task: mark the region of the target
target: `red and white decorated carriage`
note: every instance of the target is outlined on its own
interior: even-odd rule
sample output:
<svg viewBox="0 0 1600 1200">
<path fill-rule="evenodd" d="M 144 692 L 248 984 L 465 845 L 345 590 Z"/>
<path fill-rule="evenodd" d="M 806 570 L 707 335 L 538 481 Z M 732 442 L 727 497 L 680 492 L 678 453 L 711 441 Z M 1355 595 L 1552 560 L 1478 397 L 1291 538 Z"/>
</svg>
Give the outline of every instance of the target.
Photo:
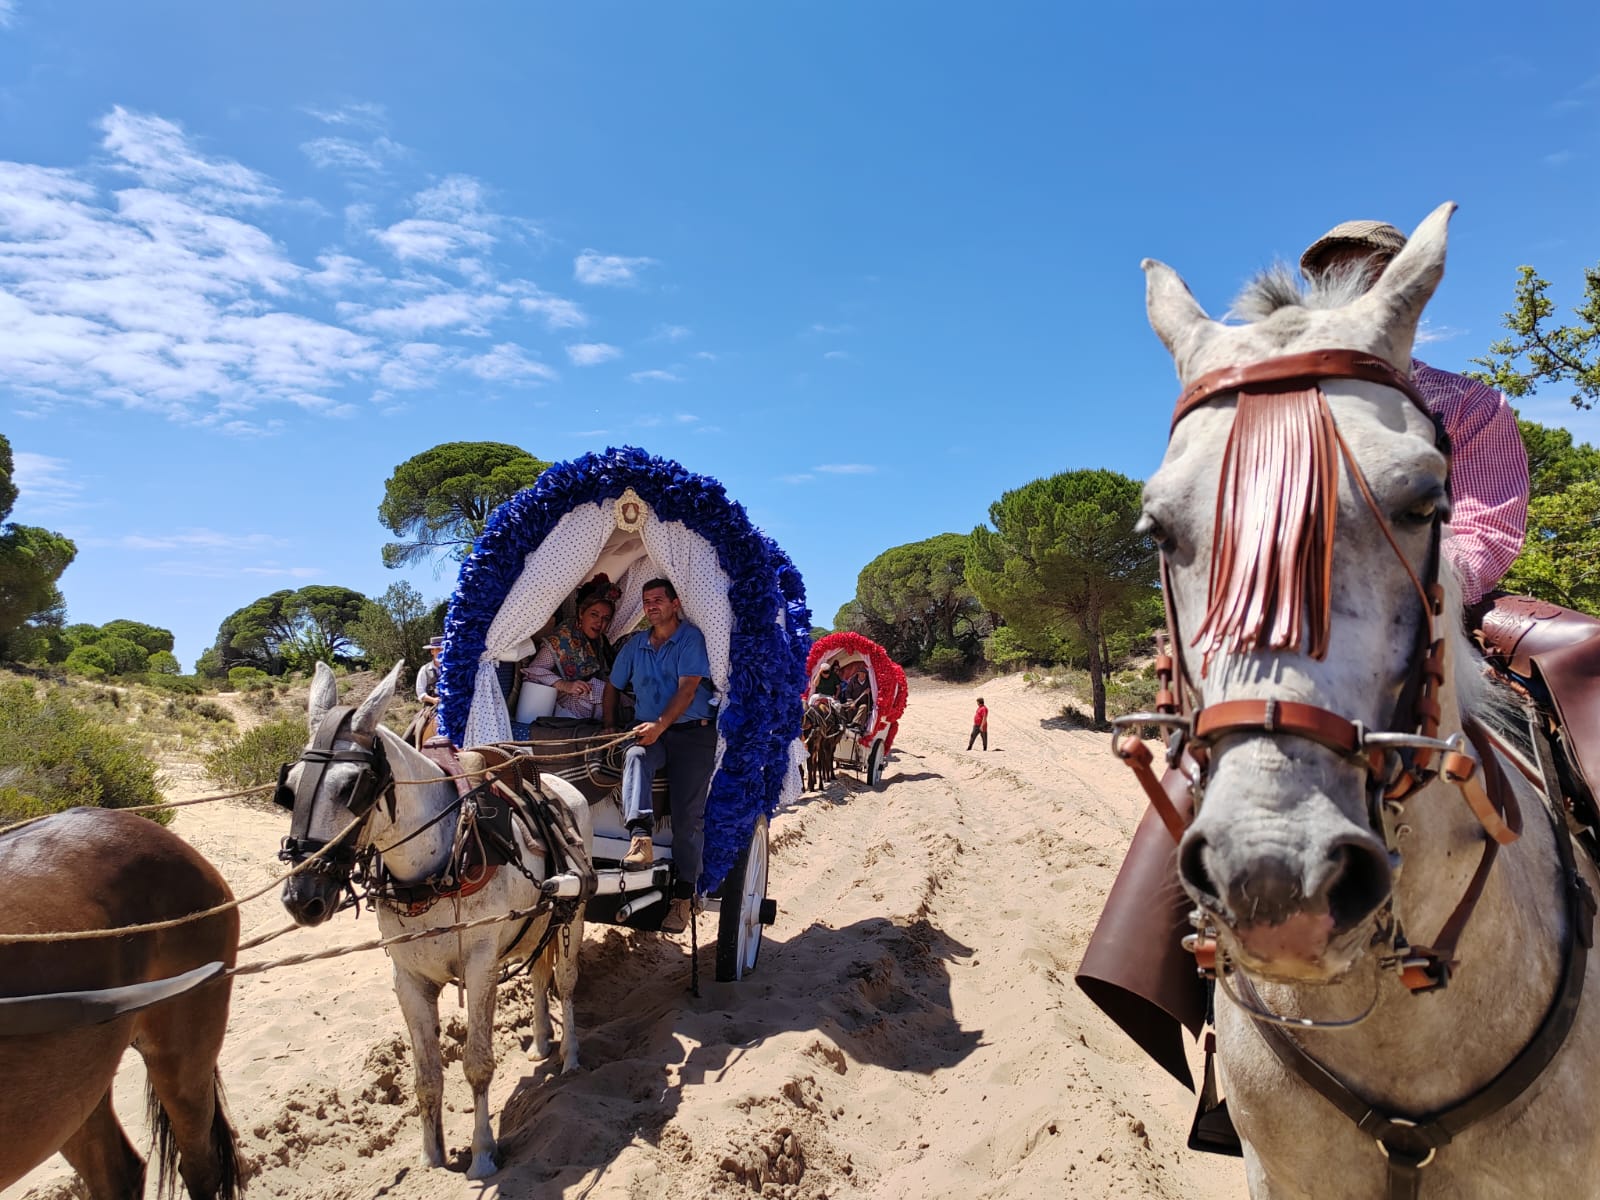
<svg viewBox="0 0 1600 1200">
<path fill-rule="evenodd" d="M 806 665 L 810 692 L 815 692 L 822 672 L 832 663 L 839 675 L 841 691 L 848 695 L 865 695 L 869 701 L 856 721 L 847 725 L 834 751 L 834 764 L 857 770 L 869 786 L 881 787 L 883 770 L 907 702 L 908 688 L 904 671 L 879 644 L 855 632 L 837 632 L 813 642 Z"/>
</svg>

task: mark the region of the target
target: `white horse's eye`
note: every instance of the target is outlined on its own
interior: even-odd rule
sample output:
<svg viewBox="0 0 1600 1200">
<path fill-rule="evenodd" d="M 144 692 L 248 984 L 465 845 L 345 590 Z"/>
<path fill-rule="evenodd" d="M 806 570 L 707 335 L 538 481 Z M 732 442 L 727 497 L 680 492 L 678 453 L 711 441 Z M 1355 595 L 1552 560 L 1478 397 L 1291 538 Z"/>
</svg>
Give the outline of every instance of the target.
<svg viewBox="0 0 1600 1200">
<path fill-rule="evenodd" d="M 1431 524 L 1438 517 L 1448 520 L 1450 516 L 1448 502 L 1441 494 L 1431 494 L 1422 498 L 1398 513 L 1395 518 L 1396 523 L 1413 527 Z"/>
<path fill-rule="evenodd" d="M 1135 527 L 1135 531 L 1151 538 L 1160 550 L 1170 553 L 1176 546 L 1176 542 L 1162 524 L 1147 511 L 1142 513 Z"/>
</svg>

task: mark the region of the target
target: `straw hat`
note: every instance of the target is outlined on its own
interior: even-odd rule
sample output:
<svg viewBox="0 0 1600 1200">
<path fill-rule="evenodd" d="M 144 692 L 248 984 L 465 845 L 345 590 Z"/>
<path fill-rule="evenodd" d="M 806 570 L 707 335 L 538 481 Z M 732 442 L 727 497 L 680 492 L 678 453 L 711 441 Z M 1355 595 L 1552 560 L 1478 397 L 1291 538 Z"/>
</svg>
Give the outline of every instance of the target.
<svg viewBox="0 0 1600 1200">
<path fill-rule="evenodd" d="M 431 652 L 441 651 L 445 643 L 445 639 L 442 635 L 429 638 L 427 644 L 427 649 Z"/>
<path fill-rule="evenodd" d="M 1309 277 L 1321 268 L 1323 259 L 1331 252 L 1342 249 L 1363 249 L 1375 254 L 1390 256 L 1397 254 L 1406 244 L 1406 237 L 1399 229 L 1387 223 L 1371 220 L 1354 220 L 1338 224 L 1314 242 L 1305 250 L 1300 259 L 1301 271 Z"/>
</svg>

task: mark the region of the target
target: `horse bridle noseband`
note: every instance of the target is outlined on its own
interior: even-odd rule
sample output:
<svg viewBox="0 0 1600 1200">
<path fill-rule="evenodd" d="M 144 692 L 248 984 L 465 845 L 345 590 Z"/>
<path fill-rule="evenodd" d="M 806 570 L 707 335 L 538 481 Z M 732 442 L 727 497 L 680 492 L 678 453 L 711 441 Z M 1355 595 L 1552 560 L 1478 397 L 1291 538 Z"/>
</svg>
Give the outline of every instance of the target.
<svg viewBox="0 0 1600 1200">
<path fill-rule="evenodd" d="M 360 770 L 343 805 L 355 819 L 366 816 L 382 796 L 389 796 L 392 811 L 392 772 L 379 736 L 359 733 L 351 725 L 354 708 L 339 705 L 326 711 L 312 740 L 296 762 L 304 766 L 296 787 L 288 787 L 288 777 L 296 763 L 286 763 L 281 766 L 272 801 L 293 813 L 290 835 L 283 839 L 279 859 L 296 865 L 327 846 L 327 841 L 309 836 L 316 798 L 328 766 L 339 761 L 356 764 Z M 355 838 L 347 838 L 344 843 L 319 860 L 314 867 L 338 874 L 347 874 L 357 859 Z M 357 744 L 354 749 L 335 750 L 334 746 L 341 735 Z"/>
<path fill-rule="evenodd" d="M 1392 853 L 1398 852 L 1393 825 L 1402 811 L 1399 804 L 1441 775 L 1456 785 L 1486 832 L 1484 852 L 1466 891 L 1430 947 L 1408 947 L 1390 908 L 1386 932 L 1394 952 L 1382 959 L 1413 994 L 1447 987 L 1457 944 L 1487 881 L 1499 847 L 1520 837 L 1522 821 L 1514 793 L 1499 770 L 1488 735 L 1464 714 L 1462 733 L 1440 740 L 1438 691 L 1445 677 L 1440 572 L 1443 514 L 1434 513 L 1426 575 L 1420 579 L 1402 552 L 1350 449 L 1335 427 L 1334 436 L 1353 481 L 1422 601 L 1423 623 L 1389 731 L 1377 732 L 1317 706 L 1276 699 L 1228 701 L 1202 707 L 1189 700 L 1198 695 L 1184 661 L 1165 553 L 1160 559 L 1169 646 L 1157 659 L 1158 692 L 1154 711 L 1115 719 L 1112 748 L 1131 768 L 1174 839 L 1180 841 L 1188 824 L 1151 769 L 1153 755 L 1137 734 L 1141 725 L 1168 728 L 1167 763 L 1183 774 L 1196 813 L 1207 781 L 1210 745 L 1222 737 L 1237 734 L 1299 737 L 1331 749 L 1367 772 L 1370 824 Z M 1553 1061 L 1577 1017 L 1593 935 L 1596 901 L 1576 868 L 1567 829 L 1552 806 L 1551 820 L 1567 911 L 1567 941 L 1557 991 L 1536 1033 L 1510 1063 L 1484 1086 L 1458 1102 L 1414 1119 L 1389 1114 L 1364 1100 L 1313 1058 L 1280 1026 L 1294 1024 L 1266 1012 L 1247 976 L 1241 975 L 1244 993 L 1256 1002 L 1240 1004 L 1279 1061 L 1374 1140 L 1386 1163 L 1387 1194 L 1394 1200 L 1417 1197 L 1422 1171 L 1455 1136 L 1519 1097 Z M 1353 351 L 1316 351 L 1208 373 L 1187 386 L 1176 405 L 1172 425 L 1222 393 L 1297 386 L 1319 388 L 1321 379 L 1362 379 L 1400 391 L 1435 422 L 1436 444 L 1448 456 L 1449 446 L 1436 417 L 1407 379 L 1383 359 Z M 1217 931 L 1197 912 L 1197 933 L 1183 939 L 1205 977 L 1217 979 Z M 1558 806 L 1560 793 L 1549 764 L 1542 761 L 1546 790 Z M 1206 1048 L 1206 1093 L 1215 1096 L 1211 1041 Z"/>
</svg>

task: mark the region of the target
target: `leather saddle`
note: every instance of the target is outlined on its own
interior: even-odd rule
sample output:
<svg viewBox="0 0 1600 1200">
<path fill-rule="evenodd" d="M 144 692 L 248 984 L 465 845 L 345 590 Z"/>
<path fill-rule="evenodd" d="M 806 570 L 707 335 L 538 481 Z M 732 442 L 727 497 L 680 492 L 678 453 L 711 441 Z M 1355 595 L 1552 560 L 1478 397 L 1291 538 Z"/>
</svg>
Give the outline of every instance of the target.
<svg viewBox="0 0 1600 1200">
<path fill-rule="evenodd" d="M 1585 794 L 1572 798 L 1588 808 L 1586 824 L 1600 818 L 1596 803 L 1600 774 L 1600 619 L 1527 596 L 1496 596 L 1482 617 L 1478 637 L 1489 662 L 1521 683 L 1554 720 L 1559 744 L 1571 777 L 1564 782 Z"/>
</svg>

